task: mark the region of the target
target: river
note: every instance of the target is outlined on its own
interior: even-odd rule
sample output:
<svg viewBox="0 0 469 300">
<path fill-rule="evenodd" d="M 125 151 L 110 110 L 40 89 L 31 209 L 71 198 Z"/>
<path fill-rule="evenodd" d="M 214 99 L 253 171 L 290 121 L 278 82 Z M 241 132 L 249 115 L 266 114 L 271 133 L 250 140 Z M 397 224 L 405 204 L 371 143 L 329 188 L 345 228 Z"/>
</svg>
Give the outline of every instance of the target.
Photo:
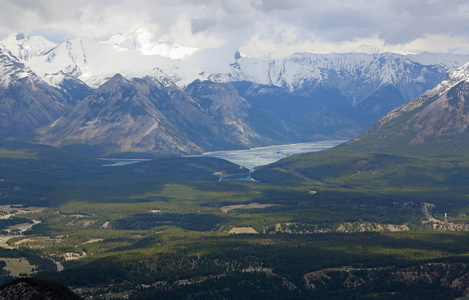
<svg viewBox="0 0 469 300">
<path fill-rule="evenodd" d="M 248 150 L 233 150 L 209 152 L 203 154 L 202 156 L 221 158 L 232 162 L 247 168 L 252 169 L 258 166 L 266 165 L 274 162 L 291 155 L 309 152 L 315 152 L 327 149 L 341 144 L 348 141 L 346 140 L 327 140 L 325 141 L 312 142 L 306 143 L 302 143 L 264 147 L 253 148 Z"/>
<path fill-rule="evenodd" d="M 203 153 L 202 156 L 221 158 L 250 169 L 254 169 L 255 167 L 269 164 L 291 155 L 309 152 L 314 152 L 324 150 L 338 145 L 348 141 L 346 140 L 326 140 L 324 141 L 280 145 L 252 148 L 248 150 L 228 150 Z M 114 167 L 127 165 L 150 160 L 152 159 L 130 159 L 108 158 L 99 158 L 107 163 L 102 166 L 110 166 Z"/>
<path fill-rule="evenodd" d="M 104 166 L 109 167 L 123 166 L 131 164 L 133 164 L 145 161 L 149 161 L 152 159 L 128 159 L 110 158 L 97 158 L 100 160 L 108 162 L 109 163 L 102 165 Z"/>
</svg>

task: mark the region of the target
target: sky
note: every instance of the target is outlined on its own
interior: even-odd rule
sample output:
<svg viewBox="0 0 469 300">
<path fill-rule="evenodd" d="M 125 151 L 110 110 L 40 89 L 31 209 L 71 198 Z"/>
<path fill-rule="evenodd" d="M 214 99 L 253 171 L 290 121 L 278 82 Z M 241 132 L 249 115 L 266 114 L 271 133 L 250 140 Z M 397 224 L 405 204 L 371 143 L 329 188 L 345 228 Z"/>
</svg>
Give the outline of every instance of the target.
<svg viewBox="0 0 469 300">
<path fill-rule="evenodd" d="M 357 51 L 362 45 L 387 51 L 402 53 L 418 53 L 424 51 L 461 54 L 469 54 L 469 1 L 465 0 L 273 0 L 84 0 L 77 1 L 64 0 L 0 0 L 0 39 L 16 31 L 32 35 L 41 35 L 56 43 L 76 37 L 83 37 L 102 41 L 117 33 L 125 33 L 137 27 L 143 27 L 150 31 L 154 41 L 163 40 L 167 42 L 200 49 L 209 53 L 218 49 L 230 53 L 239 50 L 243 56 L 281 58 L 297 52 L 308 52 L 321 53 Z"/>
</svg>

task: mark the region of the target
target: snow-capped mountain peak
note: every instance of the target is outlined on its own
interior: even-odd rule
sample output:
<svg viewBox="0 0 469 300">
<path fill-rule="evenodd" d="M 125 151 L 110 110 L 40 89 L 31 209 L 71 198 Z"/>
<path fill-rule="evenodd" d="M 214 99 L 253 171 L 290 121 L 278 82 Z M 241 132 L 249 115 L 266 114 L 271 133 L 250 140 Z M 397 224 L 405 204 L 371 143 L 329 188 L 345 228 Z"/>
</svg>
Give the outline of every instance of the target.
<svg viewBox="0 0 469 300">
<path fill-rule="evenodd" d="M 448 77 L 440 83 L 434 88 L 429 90 L 424 94 L 427 96 L 431 96 L 446 93 L 450 89 L 459 83 L 463 81 L 469 82 L 469 62 L 456 69 L 448 71 Z"/>
<path fill-rule="evenodd" d="M 105 43 L 115 45 L 128 49 L 138 54 L 145 55 L 158 55 L 168 57 L 172 59 L 182 59 L 187 56 L 191 55 L 196 52 L 199 48 L 180 46 L 182 45 L 168 43 L 161 40 L 154 42 L 151 32 L 146 29 L 141 27 L 138 27 L 124 34 L 120 33 L 114 35 L 108 40 L 102 43 Z"/>
<path fill-rule="evenodd" d="M 467 63 L 455 70 L 450 70 L 448 74 L 449 80 L 453 81 L 453 82 L 457 81 L 458 82 L 462 80 L 464 80 L 469 81 L 469 63 Z"/>
<path fill-rule="evenodd" d="M 48 52 L 52 49 L 58 45 L 48 40 L 41 36 L 31 36 L 21 33 L 13 33 L 8 36 L 4 39 L 0 41 L 0 48 L 6 49 L 19 59 L 25 61 L 27 61 L 34 57 L 42 56 Z"/>
<path fill-rule="evenodd" d="M 66 41 L 58 45 L 40 36 L 31 36 L 20 33 L 14 33 L 0 41 L 0 48 L 5 55 L 10 55 L 29 68 L 40 77 L 54 87 L 60 87 L 65 79 L 75 78 L 82 81 L 92 88 L 96 88 L 111 77 L 118 73 L 129 79 L 134 77 L 155 76 L 159 78 L 166 77 L 183 87 L 195 80 L 206 80 L 209 75 L 199 68 L 174 58 L 181 58 L 192 53 L 198 49 L 166 44 L 162 42 L 153 42 L 152 35 L 148 30 L 140 27 L 125 34 L 117 34 L 106 42 L 98 42 L 84 38 L 77 38 Z"/>
<path fill-rule="evenodd" d="M 321 87 L 333 88 L 343 92 L 353 105 L 357 105 L 368 97 L 377 89 L 387 86 L 395 86 L 406 100 L 410 100 L 418 96 L 442 80 L 446 75 L 447 70 L 458 67 L 468 61 L 469 57 L 449 54 L 440 54 L 426 53 L 411 55 L 407 55 L 385 52 L 380 54 L 357 53 L 333 53 L 327 54 L 297 53 L 280 60 L 267 60 L 244 57 L 239 57 L 231 67 L 231 71 L 227 78 L 232 81 L 250 81 L 267 85 L 273 85 L 295 91 L 310 93 Z M 361 86 L 356 86 L 359 81 Z"/>
<path fill-rule="evenodd" d="M 135 77 L 153 76 L 162 77 L 162 72 L 171 80 L 180 85 L 184 86 L 197 79 L 206 80 L 208 75 L 204 73 L 201 69 L 178 60 L 174 60 L 160 55 L 143 55 L 132 50 L 119 46 L 114 43 L 102 43 L 82 38 L 78 38 L 66 41 L 58 45 L 52 43 L 41 37 L 34 37 L 21 34 L 14 34 L 1 41 L 0 46 L 4 53 L 9 53 L 23 63 L 44 80 L 55 87 L 60 87 L 64 79 L 73 77 L 82 81 L 92 88 L 96 88 L 113 76 L 118 73 L 129 79 Z"/>
</svg>

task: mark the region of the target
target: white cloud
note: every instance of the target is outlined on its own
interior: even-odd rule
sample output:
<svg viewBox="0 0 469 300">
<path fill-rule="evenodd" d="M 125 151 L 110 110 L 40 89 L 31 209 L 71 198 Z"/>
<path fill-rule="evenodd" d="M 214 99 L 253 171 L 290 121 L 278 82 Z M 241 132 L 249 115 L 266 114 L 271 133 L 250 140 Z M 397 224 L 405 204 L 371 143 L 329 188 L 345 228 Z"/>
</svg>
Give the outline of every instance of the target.
<svg viewBox="0 0 469 300">
<path fill-rule="evenodd" d="M 351 1 L 335 0 L 212 0 L 99 0 L 64 1 L 60 0 L 1 0 L 0 5 L 0 37 L 15 32 L 42 34 L 55 42 L 71 37 L 82 36 L 101 40 L 119 32 L 124 32 L 141 25 L 152 31 L 154 40 L 162 39 L 186 46 L 211 49 L 222 46 L 224 50 L 239 49 L 250 55 L 269 55 L 277 57 L 303 51 L 326 52 L 342 52 L 351 51 L 362 44 L 368 44 L 388 50 L 404 52 L 436 51 L 441 52 L 468 53 L 469 23 L 469 5 L 466 0 L 358 0 Z"/>
<path fill-rule="evenodd" d="M 414 40 L 408 43 L 395 45 L 392 49 L 397 52 L 418 53 L 424 51 L 434 52 L 439 53 L 451 53 L 465 55 L 469 55 L 469 38 L 462 36 L 451 36 L 441 35 L 427 34 L 422 37 Z"/>
</svg>

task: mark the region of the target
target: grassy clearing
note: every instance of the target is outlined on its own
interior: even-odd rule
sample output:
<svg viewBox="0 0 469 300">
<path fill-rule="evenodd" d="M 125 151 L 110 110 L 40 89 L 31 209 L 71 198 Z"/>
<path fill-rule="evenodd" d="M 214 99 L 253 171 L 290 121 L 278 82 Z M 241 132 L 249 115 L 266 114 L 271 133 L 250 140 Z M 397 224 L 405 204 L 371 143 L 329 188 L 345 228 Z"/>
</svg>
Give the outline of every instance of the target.
<svg viewBox="0 0 469 300">
<path fill-rule="evenodd" d="M 6 270 L 13 276 L 17 277 L 22 276 L 27 276 L 31 275 L 35 273 L 35 268 L 38 266 L 32 265 L 31 265 L 27 259 L 23 257 L 24 258 L 0 258 L 0 260 L 5 262 L 6 264 L 7 265 L 3 268 Z"/>
<path fill-rule="evenodd" d="M 7 149 L 1 148 L 0 149 L 0 159 L 6 159 L 4 158 L 13 159 L 35 159 L 37 158 L 35 154 L 36 153 L 26 151 L 24 150 L 20 150 L 12 151 Z"/>
</svg>

